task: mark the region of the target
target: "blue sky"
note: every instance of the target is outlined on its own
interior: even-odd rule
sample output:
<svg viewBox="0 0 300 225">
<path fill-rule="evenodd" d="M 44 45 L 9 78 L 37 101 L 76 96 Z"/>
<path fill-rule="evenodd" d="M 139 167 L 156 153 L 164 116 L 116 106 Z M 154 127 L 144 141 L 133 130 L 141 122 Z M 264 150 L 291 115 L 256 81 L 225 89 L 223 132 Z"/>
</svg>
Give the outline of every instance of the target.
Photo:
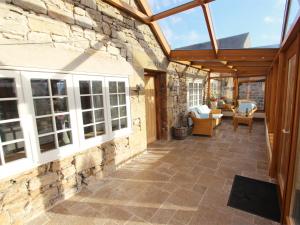
<svg viewBox="0 0 300 225">
<path fill-rule="evenodd" d="M 250 33 L 252 47 L 264 46 L 279 43 L 281 34 L 285 4 L 285 0 L 216 0 L 209 4 L 213 20 L 215 31 L 217 38 L 221 38 L 248 32 Z M 158 21 L 172 49 L 198 43 L 209 41 L 209 38 L 201 7 L 199 7 L 174 15 Z M 190 1 L 191 0 L 148 0 L 153 12 L 157 13 Z"/>
</svg>

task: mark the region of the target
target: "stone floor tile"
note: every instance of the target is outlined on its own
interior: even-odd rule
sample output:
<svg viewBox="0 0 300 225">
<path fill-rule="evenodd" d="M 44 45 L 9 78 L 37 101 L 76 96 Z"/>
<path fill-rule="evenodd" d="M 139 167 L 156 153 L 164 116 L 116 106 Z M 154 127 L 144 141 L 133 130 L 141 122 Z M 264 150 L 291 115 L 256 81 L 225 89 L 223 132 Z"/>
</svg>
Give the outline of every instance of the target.
<svg viewBox="0 0 300 225">
<path fill-rule="evenodd" d="M 248 132 L 248 128 L 244 126 L 239 126 L 238 130 L 234 133 L 232 124 L 230 120 L 224 120 L 222 125 L 215 129 L 214 137 L 196 136 L 189 136 L 184 140 L 158 141 L 148 146 L 148 151 L 124 164 L 116 171 L 107 175 L 104 179 L 93 181 L 92 185 L 82 188 L 81 192 L 57 205 L 45 213 L 28 222 L 28 224 L 46 225 L 62 225 L 79 225 L 85 224 L 94 225 L 161 225 L 165 224 L 174 225 L 278 225 L 271 221 L 227 206 L 229 196 L 234 176 L 241 175 L 267 181 L 273 181 L 268 176 L 266 165 L 267 165 L 264 123 L 255 121 L 252 134 Z"/>
</svg>

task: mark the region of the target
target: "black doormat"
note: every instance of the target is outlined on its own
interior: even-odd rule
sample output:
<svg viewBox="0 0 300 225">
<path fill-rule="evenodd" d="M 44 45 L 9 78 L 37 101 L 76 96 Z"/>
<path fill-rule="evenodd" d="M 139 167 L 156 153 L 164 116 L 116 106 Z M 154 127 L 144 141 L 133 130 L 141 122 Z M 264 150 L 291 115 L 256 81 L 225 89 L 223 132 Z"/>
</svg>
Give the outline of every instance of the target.
<svg viewBox="0 0 300 225">
<path fill-rule="evenodd" d="M 245 177 L 236 175 L 233 183 L 228 203 L 227 205 L 234 208 L 239 209 L 259 216 L 278 222 L 280 222 L 281 215 L 278 196 L 277 192 L 277 188 L 276 184 L 269 183 Z"/>
</svg>

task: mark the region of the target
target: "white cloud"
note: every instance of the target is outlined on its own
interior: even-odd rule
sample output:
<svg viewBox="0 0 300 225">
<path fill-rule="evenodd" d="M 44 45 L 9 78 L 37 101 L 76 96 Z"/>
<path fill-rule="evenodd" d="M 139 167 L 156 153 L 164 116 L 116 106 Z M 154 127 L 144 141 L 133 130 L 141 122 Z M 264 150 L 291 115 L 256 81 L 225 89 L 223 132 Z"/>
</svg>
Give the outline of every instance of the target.
<svg viewBox="0 0 300 225">
<path fill-rule="evenodd" d="M 264 21 L 267 25 L 268 24 L 274 23 L 274 18 L 270 16 L 266 16 L 265 18 L 264 16 Z"/>
<path fill-rule="evenodd" d="M 282 18 L 278 17 L 270 16 L 265 16 L 263 20 L 265 24 L 275 24 L 273 23 L 280 24 L 282 22 Z"/>
<path fill-rule="evenodd" d="M 181 22 L 182 20 L 183 19 L 179 16 L 172 16 L 171 15 L 170 20 L 172 24 L 177 24 Z"/>
</svg>

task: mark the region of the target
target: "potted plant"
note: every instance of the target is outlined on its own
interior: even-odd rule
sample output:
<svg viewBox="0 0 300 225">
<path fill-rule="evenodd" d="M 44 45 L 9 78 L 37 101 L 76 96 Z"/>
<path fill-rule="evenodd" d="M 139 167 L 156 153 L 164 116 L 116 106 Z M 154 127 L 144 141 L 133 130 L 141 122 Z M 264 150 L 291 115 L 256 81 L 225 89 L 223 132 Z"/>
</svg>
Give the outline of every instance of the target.
<svg viewBox="0 0 300 225">
<path fill-rule="evenodd" d="M 188 134 L 188 127 L 186 126 L 184 126 L 184 119 L 185 115 L 182 111 L 178 116 L 177 125 L 173 127 L 172 128 L 172 134 L 173 138 L 178 140 L 182 140 L 186 138 Z"/>
<path fill-rule="evenodd" d="M 211 109 L 216 109 L 218 105 L 218 102 L 217 97 L 216 99 L 213 95 L 210 99 L 210 105 Z"/>
</svg>

